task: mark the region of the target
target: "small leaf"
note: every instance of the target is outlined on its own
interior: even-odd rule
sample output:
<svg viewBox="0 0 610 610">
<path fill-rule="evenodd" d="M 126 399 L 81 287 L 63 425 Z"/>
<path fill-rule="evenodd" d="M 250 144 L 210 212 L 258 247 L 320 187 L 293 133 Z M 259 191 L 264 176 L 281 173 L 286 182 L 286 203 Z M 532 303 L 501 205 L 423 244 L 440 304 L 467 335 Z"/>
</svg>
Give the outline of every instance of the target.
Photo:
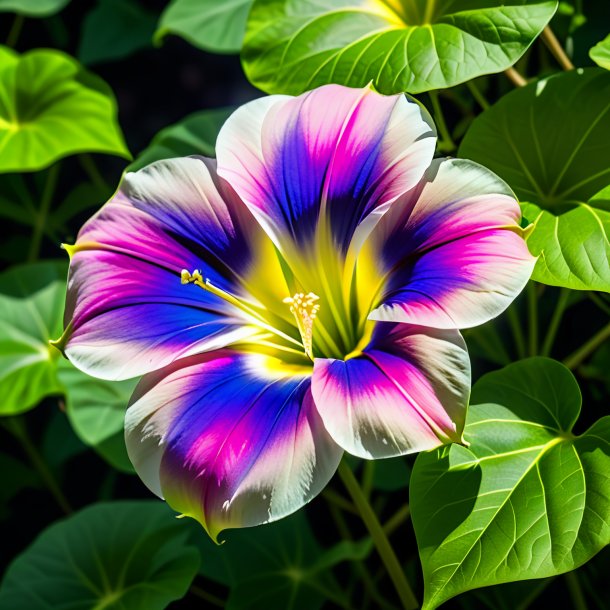
<svg viewBox="0 0 610 610">
<path fill-rule="evenodd" d="M 160 610 L 185 594 L 198 568 L 199 558 L 197 550 L 186 543 L 188 532 L 173 516 L 167 506 L 157 501 L 117 501 L 90 506 L 66 519 L 50 526 L 20 555 L 10 565 L 0 586 L 0 607 L 15 610 L 47 610 L 100 609 Z"/>
<path fill-rule="evenodd" d="M 147 148 L 138 155 L 134 161 L 128 166 L 127 171 L 135 171 L 155 161 L 168 158 L 198 154 L 210 157 L 214 156 L 216 138 L 223 124 L 235 108 L 227 108 L 203 111 L 192 114 L 179 122 L 163 129 L 155 136 Z"/>
<path fill-rule="evenodd" d="M 341 601 L 342 607 L 349 607 L 349 603 L 330 570 L 336 565 L 345 561 L 363 561 L 372 549 L 371 541 L 367 539 L 357 543 L 343 542 L 327 550 L 321 549 L 314 537 L 303 512 L 300 512 L 274 523 L 258 527 L 227 531 L 225 541 L 221 546 L 214 545 L 208 537 L 199 535 L 196 540 L 202 551 L 201 573 L 207 577 L 231 587 L 226 610 L 268 610 L 275 607 L 284 610 L 315 610 L 322 607 L 326 601 Z"/>
<path fill-rule="evenodd" d="M 572 374 L 561 363 L 545 358 L 530 358 L 484 376 L 474 387 L 464 435 L 470 447 L 454 445 L 418 455 L 411 481 L 411 510 L 426 583 L 423 610 L 431 610 L 461 592 L 494 584 L 553 576 L 573 569 L 583 564 L 610 542 L 610 416 L 603 417 L 579 437 L 571 432 L 581 408 L 580 390 Z"/>
<path fill-rule="evenodd" d="M 557 1 L 523 0 L 506 4 L 490 0 L 472 0 L 457 2 L 434 2 L 426 0 L 330 0 L 326 2 L 296 2 L 289 0 L 255 0 L 249 17 L 242 56 L 246 74 L 252 83 L 266 92 L 296 94 L 330 82 L 359 88 L 372 82 L 377 90 L 386 94 L 402 92 L 416 93 L 453 86 L 484 74 L 500 72 L 518 60 L 549 21 L 557 7 Z"/>
<path fill-rule="evenodd" d="M 590 49 L 589 54 L 590 58 L 599 66 L 607 70 L 610 70 L 610 34 L 606 38 L 598 43 Z"/>
<path fill-rule="evenodd" d="M 511 92 L 475 119 L 460 147 L 458 154 L 484 164 L 505 179 L 522 202 L 522 209 L 527 222 L 537 222 L 528 240 L 530 251 L 539 258 L 532 277 L 537 281 L 566 288 L 610 291 L 609 232 L 610 198 L 595 194 L 610 183 L 610 137 L 610 74 L 598 67 L 564 72 Z"/>
<path fill-rule="evenodd" d="M 30 51 L 21 56 L 5 47 L 0 47 L 0 88 L 5 93 L 0 99 L 0 172 L 23 171 L 37 171 L 68 155 L 84 152 L 99 152 L 131 158 L 116 119 L 117 112 L 115 99 L 108 85 L 98 77 L 84 70 L 73 58 L 59 51 L 42 49 Z"/>
<path fill-rule="evenodd" d="M 134 379 L 125 381 L 109 381 L 93 378 L 75 368 L 69 361 L 62 359 L 59 363 L 59 381 L 65 391 L 66 411 L 71 424 L 78 437 L 87 445 L 91 446 L 114 467 L 125 472 L 134 473 L 133 468 L 127 454 L 124 438 L 124 417 L 128 402 L 138 380 Z"/>
<path fill-rule="evenodd" d="M 61 393 L 61 387 L 57 379 L 56 370 L 57 361 L 61 356 L 57 350 L 49 345 L 48 341 L 59 336 L 62 331 L 62 315 L 65 297 L 65 278 L 67 263 L 46 262 L 32 265 L 20 265 L 0 275 L 0 415 L 13 415 L 30 409 L 46 396 Z"/>
<path fill-rule="evenodd" d="M 155 41 L 159 42 L 168 34 L 175 34 L 183 38 L 193 45 L 201 49 L 217 53 L 236 53 L 240 51 L 246 27 L 246 20 L 253 0 L 183 0 L 182 0 L 172 0 L 161 16 L 158 28 L 155 34 Z"/>
<path fill-rule="evenodd" d="M 68 4 L 70 0 L 0 0 L 0 12 L 13 12 L 31 17 L 47 17 L 62 10 Z"/>
<path fill-rule="evenodd" d="M 97 6 L 87 14 L 83 24 L 81 38 L 78 53 L 79 60 L 86 65 L 91 65 L 120 59 L 128 56 L 139 50 L 150 47 L 156 24 L 156 15 L 143 9 L 135 0 L 99 0 Z"/>
</svg>

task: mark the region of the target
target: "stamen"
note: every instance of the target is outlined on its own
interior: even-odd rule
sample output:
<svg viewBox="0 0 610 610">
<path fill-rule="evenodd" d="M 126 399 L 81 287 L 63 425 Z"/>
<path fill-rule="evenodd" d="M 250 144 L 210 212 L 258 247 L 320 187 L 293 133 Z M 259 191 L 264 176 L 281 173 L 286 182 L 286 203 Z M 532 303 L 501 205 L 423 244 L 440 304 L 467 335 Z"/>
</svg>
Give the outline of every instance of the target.
<svg viewBox="0 0 610 610">
<path fill-rule="evenodd" d="M 320 298 L 312 292 L 307 294 L 297 293 L 291 297 L 286 297 L 283 302 L 290 305 L 290 311 L 294 316 L 296 320 L 298 329 L 301 335 L 302 340 L 305 353 L 313 361 L 312 341 L 313 337 L 313 324 L 320 307 L 316 302 Z"/>
</svg>

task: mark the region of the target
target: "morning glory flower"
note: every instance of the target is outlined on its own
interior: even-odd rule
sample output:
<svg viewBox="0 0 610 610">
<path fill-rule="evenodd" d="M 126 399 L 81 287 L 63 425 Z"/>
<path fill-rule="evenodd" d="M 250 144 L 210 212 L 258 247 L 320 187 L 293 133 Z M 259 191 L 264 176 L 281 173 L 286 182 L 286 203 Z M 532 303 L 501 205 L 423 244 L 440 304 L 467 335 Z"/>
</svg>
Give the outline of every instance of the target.
<svg viewBox="0 0 610 610">
<path fill-rule="evenodd" d="M 372 90 L 329 85 L 297 97 L 269 96 L 244 105 L 229 118 L 217 138 L 217 160 L 191 157 L 160 161 L 125 177 L 116 195 L 82 228 L 75 245 L 67 247 L 71 256 L 64 335 L 58 343 L 68 358 L 84 372 L 110 380 L 144 375 L 125 414 L 126 441 L 131 461 L 147 486 L 177 510 L 200 521 L 214 538 L 220 530 L 269 522 L 296 511 L 324 488 L 345 452 L 368 459 L 402 455 L 461 440 L 470 386 L 470 368 L 466 346 L 458 330 L 484 323 L 503 311 L 527 283 L 534 263 L 521 236 L 519 207 L 507 185 L 490 171 L 468 160 L 433 159 L 436 139 L 433 123 L 422 106 L 402 95 L 384 96 Z"/>
</svg>

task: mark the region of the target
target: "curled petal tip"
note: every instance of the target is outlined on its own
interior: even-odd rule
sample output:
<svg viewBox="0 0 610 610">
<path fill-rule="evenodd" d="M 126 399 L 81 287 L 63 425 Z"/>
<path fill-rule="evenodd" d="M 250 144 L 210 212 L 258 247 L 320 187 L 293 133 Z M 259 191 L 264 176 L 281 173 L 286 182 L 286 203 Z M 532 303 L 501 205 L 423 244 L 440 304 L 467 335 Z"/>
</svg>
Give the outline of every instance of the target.
<svg viewBox="0 0 610 610">
<path fill-rule="evenodd" d="M 70 259 L 72 258 L 77 249 L 76 245 L 72 245 L 64 243 L 60 244 L 61 249 L 62 249 L 66 251 Z"/>
</svg>

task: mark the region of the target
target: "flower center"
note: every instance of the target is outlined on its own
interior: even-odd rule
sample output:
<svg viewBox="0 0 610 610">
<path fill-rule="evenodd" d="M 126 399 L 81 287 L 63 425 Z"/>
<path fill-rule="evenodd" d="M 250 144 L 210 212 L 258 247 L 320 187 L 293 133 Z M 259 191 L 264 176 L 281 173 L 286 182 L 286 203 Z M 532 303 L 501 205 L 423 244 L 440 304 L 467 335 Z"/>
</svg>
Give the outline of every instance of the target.
<svg viewBox="0 0 610 610">
<path fill-rule="evenodd" d="M 302 341 L 305 352 L 310 359 L 313 360 L 313 324 L 319 310 L 320 306 L 316 301 L 320 299 L 316 294 L 309 292 L 308 294 L 298 293 L 291 297 L 286 297 L 283 302 L 290 305 L 290 312 L 294 315 Z"/>
</svg>

